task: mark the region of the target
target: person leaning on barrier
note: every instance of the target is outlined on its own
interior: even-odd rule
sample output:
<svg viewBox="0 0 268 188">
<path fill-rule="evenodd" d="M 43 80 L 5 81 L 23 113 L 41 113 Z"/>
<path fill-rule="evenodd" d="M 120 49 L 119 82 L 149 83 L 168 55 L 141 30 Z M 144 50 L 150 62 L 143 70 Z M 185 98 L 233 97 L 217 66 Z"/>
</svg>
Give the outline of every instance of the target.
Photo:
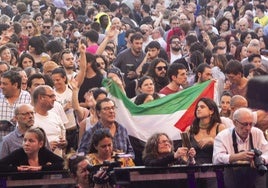
<svg viewBox="0 0 268 188">
<path fill-rule="evenodd" d="M 265 139 L 262 131 L 254 126 L 254 121 L 253 114 L 251 110 L 247 108 L 239 108 L 234 112 L 233 116 L 233 120 L 235 127 L 224 130 L 217 135 L 214 141 L 213 160 L 213 164 L 222 164 L 245 163 L 249 163 L 255 166 L 255 168 L 250 167 L 232 168 L 228 168 L 224 170 L 225 188 L 246 187 L 255 187 L 262 188 L 266 187 L 266 176 L 260 176 L 266 173 L 267 169 L 264 165 L 268 163 L 268 143 Z"/>
<path fill-rule="evenodd" d="M 39 128 L 33 128 L 26 131 L 24 135 L 23 143 L 22 147 L 14 151 L 9 155 L 0 160 L 0 171 L 3 172 L 29 171 L 44 171 L 63 170 L 63 159 L 53 153 L 45 147 L 46 139 L 46 135 L 43 129 Z"/>
<path fill-rule="evenodd" d="M 191 148 L 189 151 L 187 147 L 179 147 L 174 153 L 173 150 L 173 145 L 172 141 L 168 136 L 167 134 L 163 133 L 154 133 L 148 140 L 145 146 L 145 148 L 143 152 L 143 159 L 145 166 L 169 166 L 173 164 L 186 164 L 186 161 L 184 161 L 185 157 L 189 156 L 192 158 L 194 158 L 196 154 L 195 148 Z"/>
</svg>

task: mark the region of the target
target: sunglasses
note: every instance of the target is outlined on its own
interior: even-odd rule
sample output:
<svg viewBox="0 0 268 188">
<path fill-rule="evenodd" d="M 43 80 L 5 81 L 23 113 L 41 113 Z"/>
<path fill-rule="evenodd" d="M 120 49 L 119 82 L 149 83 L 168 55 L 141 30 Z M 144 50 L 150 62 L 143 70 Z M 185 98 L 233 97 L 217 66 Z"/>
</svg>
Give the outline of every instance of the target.
<svg viewBox="0 0 268 188">
<path fill-rule="evenodd" d="M 167 66 L 160 66 L 158 67 L 154 67 L 159 71 L 160 71 L 164 69 L 165 70 L 167 70 Z"/>
<path fill-rule="evenodd" d="M 26 26 L 26 29 L 32 29 L 32 26 Z"/>
</svg>

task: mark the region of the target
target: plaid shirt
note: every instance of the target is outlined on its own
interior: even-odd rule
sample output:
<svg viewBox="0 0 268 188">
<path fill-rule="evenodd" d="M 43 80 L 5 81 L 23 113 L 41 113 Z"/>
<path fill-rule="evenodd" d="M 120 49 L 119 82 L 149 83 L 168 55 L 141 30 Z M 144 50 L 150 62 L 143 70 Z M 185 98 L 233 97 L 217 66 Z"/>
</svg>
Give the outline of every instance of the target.
<svg viewBox="0 0 268 188">
<path fill-rule="evenodd" d="M 12 104 L 9 104 L 8 100 L 7 100 L 3 94 L 4 93 L 0 93 L 0 120 L 8 120 L 8 121 L 12 120 L 13 116 L 14 116 L 13 113 L 14 109 L 20 104 L 30 104 L 31 102 L 31 96 L 27 91 L 21 90 L 19 98 Z"/>
<path fill-rule="evenodd" d="M 123 126 L 116 122 L 116 132 L 113 139 L 113 149 L 116 150 L 120 150 L 127 154 L 130 154 L 134 157 L 135 156 L 133 148 L 130 142 L 129 137 L 127 131 Z M 91 128 L 86 131 L 83 136 L 78 151 L 79 152 L 89 153 L 89 149 L 91 138 L 94 132 L 98 129 L 103 128 L 102 124 L 99 122 Z"/>
</svg>

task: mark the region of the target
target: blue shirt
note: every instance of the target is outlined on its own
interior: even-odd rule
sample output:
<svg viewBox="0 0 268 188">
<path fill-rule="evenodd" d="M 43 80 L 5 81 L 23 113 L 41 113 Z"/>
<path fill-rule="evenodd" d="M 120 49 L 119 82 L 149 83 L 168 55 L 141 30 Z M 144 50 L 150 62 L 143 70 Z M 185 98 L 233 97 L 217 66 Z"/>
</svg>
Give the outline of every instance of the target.
<svg viewBox="0 0 268 188">
<path fill-rule="evenodd" d="M 116 130 L 115 134 L 113 138 L 113 149 L 116 150 L 120 150 L 127 154 L 130 154 L 134 157 L 135 156 L 133 148 L 130 142 L 129 137 L 127 131 L 123 126 L 116 122 L 115 121 L 116 126 Z M 101 123 L 102 122 L 99 122 L 91 128 L 88 129 L 84 134 L 81 140 L 81 143 L 78 149 L 78 153 L 79 152 L 89 153 L 89 150 L 91 138 L 93 134 L 97 129 L 104 128 Z"/>
</svg>

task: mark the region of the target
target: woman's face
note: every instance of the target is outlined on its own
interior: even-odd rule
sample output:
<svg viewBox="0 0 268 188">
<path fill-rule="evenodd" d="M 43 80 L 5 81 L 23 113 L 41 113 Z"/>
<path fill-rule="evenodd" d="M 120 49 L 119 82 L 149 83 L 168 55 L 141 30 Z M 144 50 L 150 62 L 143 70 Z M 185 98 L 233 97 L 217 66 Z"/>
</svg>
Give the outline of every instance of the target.
<svg viewBox="0 0 268 188">
<path fill-rule="evenodd" d="M 226 20 L 221 24 L 220 29 L 223 31 L 227 31 L 228 29 L 228 21 Z"/>
<path fill-rule="evenodd" d="M 98 145 L 96 146 L 95 147 L 96 151 L 97 149 L 97 153 L 99 157 L 100 158 L 104 160 L 110 159 L 112 155 L 113 149 L 112 139 L 107 137 L 99 141 Z"/>
<path fill-rule="evenodd" d="M 26 154 L 29 155 L 36 153 L 38 153 L 39 149 L 43 146 L 43 142 L 38 141 L 37 136 L 35 133 L 30 132 L 26 132 L 24 136 L 23 143 L 23 148 Z"/>
<path fill-rule="evenodd" d="M 197 118 L 201 119 L 210 117 L 214 112 L 208 108 L 208 107 L 203 101 L 199 101 L 197 105 L 197 107 L 196 114 Z"/>
<path fill-rule="evenodd" d="M 28 67 L 32 67 L 33 66 L 33 62 L 30 58 L 26 57 L 22 60 L 22 68 L 24 69 Z"/>
<path fill-rule="evenodd" d="M 6 62 L 10 63 L 12 57 L 11 52 L 11 50 L 7 48 L 7 49 L 4 50 L 1 54 L 1 59 L 2 61 L 6 61 Z"/>
<path fill-rule="evenodd" d="M 89 179 L 88 177 L 89 173 L 87 169 L 88 164 L 89 166 L 89 161 L 85 159 L 85 160 L 82 161 L 78 163 L 77 167 L 76 176 L 76 180 L 78 184 L 83 185 L 88 185 L 89 183 Z"/>
<path fill-rule="evenodd" d="M 28 23 L 26 24 L 26 28 L 27 30 L 29 35 L 32 36 L 34 35 L 34 27 L 32 23 Z"/>
<path fill-rule="evenodd" d="M 98 57 L 97 59 L 96 57 L 96 61 L 98 69 L 100 69 L 105 70 L 106 66 L 105 62 L 102 58 Z"/>
<path fill-rule="evenodd" d="M 259 39 L 260 45 L 260 49 L 266 49 L 265 43 L 263 37 L 260 37 Z"/>
<path fill-rule="evenodd" d="M 154 94 L 155 90 L 155 87 L 153 81 L 150 79 L 145 79 L 140 88 L 140 92 L 143 93 L 150 94 L 150 95 Z"/>
<path fill-rule="evenodd" d="M 231 97 L 229 96 L 222 96 L 221 99 L 221 109 L 225 114 L 229 109 L 230 111 L 230 105 Z"/>
<path fill-rule="evenodd" d="M 241 58 L 242 59 L 247 57 L 247 47 L 245 46 L 243 46 L 240 54 Z"/>
<path fill-rule="evenodd" d="M 165 135 L 161 135 L 160 137 L 159 135 L 158 142 L 158 152 L 159 154 L 163 154 L 170 153 L 171 151 L 172 146 L 170 141 Z"/>
<path fill-rule="evenodd" d="M 43 16 L 45 20 L 46 19 L 51 19 L 51 14 L 48 10 L 47 12 L 45 12 Z"/>
<path fill-rule="evenodd" d="M 231 44 L 230 47 L 230 54 L 234 56 L 236 51 L 236 47 L 237 48 L 235 45 Z"/>
<path fill-rule="evenodd" d="M 260 28 L 257 33 L 258 37 L 262 37 L 264 35 L 263 30 L 263 28 Z"/>
<path fill-rule="evenodd" d="M 249 34 L 248 33 L 244 41 L 244 44 L 248 45 L 252 39 L 251 35 Z"/>
<path fill-rule="evenodd" d="M 22 79 L 21 85 L 21 89 L 24 90 L 28 89 L 27 88 L 27 84 L 28 78 L 26 72 L 23 70 L 19 72 L 20 75 Z"/>
</svg>

